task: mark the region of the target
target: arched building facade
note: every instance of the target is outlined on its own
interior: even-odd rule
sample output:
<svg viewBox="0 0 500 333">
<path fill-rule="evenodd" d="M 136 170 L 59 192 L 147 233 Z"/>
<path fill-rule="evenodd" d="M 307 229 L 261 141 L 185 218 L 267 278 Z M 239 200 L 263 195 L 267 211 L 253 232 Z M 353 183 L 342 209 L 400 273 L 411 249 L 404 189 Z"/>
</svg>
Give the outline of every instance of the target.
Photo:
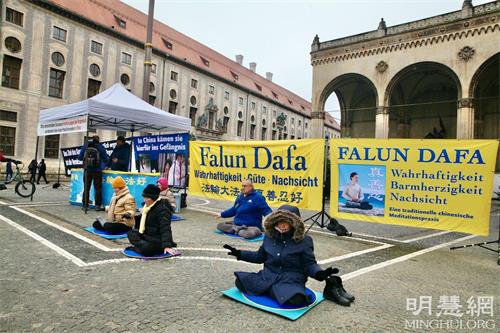
<svg viewBox="0 0 500 333">
<path fill-rule="evenodd" d="M 476 6 L 466 0 L 460 10 L 408 23 L 388 27 L 382 18 L 376 30 L 356 35 L 323 42 L 316 36 L 312 44 L 311 59 L 313 70 L 312 115 L 313 135 L 321 134 L 326 101 L 331 94 L 336 94 L 341 108 L 341 133 L 342 137 L 365 138 L 447 138 L 471 139 L 475 138 L 500 139 L 500 62 L 500 0 Z M 500 156 L 497 160 L 497 171 L 500 167 Z"/>
</svg>

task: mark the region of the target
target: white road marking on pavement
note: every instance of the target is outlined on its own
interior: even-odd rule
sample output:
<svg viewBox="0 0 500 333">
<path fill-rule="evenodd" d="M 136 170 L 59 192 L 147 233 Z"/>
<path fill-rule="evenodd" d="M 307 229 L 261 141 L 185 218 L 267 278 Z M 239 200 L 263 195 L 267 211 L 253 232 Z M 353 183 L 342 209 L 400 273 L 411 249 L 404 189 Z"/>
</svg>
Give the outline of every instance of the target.
<svg viewBox="0 0 500 333">
<path fill-rule="evenodd" d="M 175 258 L 176 260 L 180 259 L 185 260 L 198 260 L 215 261 L 219 261 L 230 262 L 246 264 L 251 265 L 256 265 L 251 263 L 243 261 L 239 261 L 235 259 L 225 258 L 213 257 L 193 256 L 179 256 Z"/>
<path fill-rule="evenodd" d="M 473 238 L 478 237 L 475 235 L 469 235 L 455 240 L 440 244 L 418 251 L 386 261 L 370 266 L 342 275 L 342 279 L 347 280 L 357 277 L 364 274 L 378 269 L 383 268 L 396 263 L 402 262 L 420 255 L 422 255 L 441 248 L 450 246 L 450 245 Z"/>
<path fill-rule="evenodd" d="M 388 241 L 400 243 L 403 241 L 397 239 L 384 237 L 373 235 L 361 233 L 354 233 L 354 232 L 351 234 L 356 235 L 366 237 L 374 238 Z"/>
<path fill-rule="evenodd" d="M 450 231 L 441 231 L 443 232 L 438 232 L 431 234 L 406 240 L 402 241 L 402 243 L 409 243 L 424 239 L 426 239 L 432 237 L 438 236 L 451 233 Z"/>
<path fill-rule="evenodd" d="M 228 250 L 227 249 L 223 249 L 205 248 L 199 248 L 181 247 L 177 247 L 177 249 L 182 250 L 187 250 L 200 251 L 217 252 L 228 252 Z"/>
<path fill-rule="evenodd" d="M 84 265 L 88 266 L 94 266 L 98 265 L 109 264 L 125 262 L 135 261 L 138 259 L 132 258 L 121 258 L 117 259 L 112 259 L 97 261 L 93 262 L 89 262 Z"/>
<path fill-rule="evenodd" d="M 211 202 L 209 200 L 205 199 L 204 199 L 197 197 L 197 199 L 204 201 L 203 203 L 199 204 L 194 204 L 191 206 L 202 206 L 207 205 Z"/>
<path fill-rule="evenodd" d="M 357 256 L 372 252 L 377 251 L 395 246 L 391 244 L 386 244 L 376 247 L 367 249 L 354 252 L 339 256 L 326 259 L 319 261 L 318 260 L 318 264 L 325 264 L 338 261 Z"/>
<path fill-rule="evenodd" d="M 75 237 L 89 244 L 90 244 L 103 251 L 110 252 L 117 251 L 121 251 L 121 248 L 110 248 L 97 242 L 86 237 L 78 233 L 58 225 L 46 219 L 36 215 L 21 208 L 17 207 L 11 207 L 14 209 L 22 213 L 38 220 L 46 224 L 66 233 Z"/>
<path fill-rule="evenodd" d="M 0 214 L 0 219 L 21 231 L 46 246 L 53 250 L 60 255 L 70 260 L 78 266 L 82 267 L 86 266 L 86 263 L 82 261 L 82 260 L 63 249 L 53 243 L 33 232 L 20 225 L 5 217 Z"/>
<path fill-rule="evenodd" d="M 24 204 L 20 205 L 22 204 L 8 205 L 8 206 L 13 208 L 14 207 L 40 207 L 57 206 L 65 206 L 68 204 L 66 203 L 60 203 L 44 202 L 46 203 L 41 202 L 40 203 Z"/>
<path fill-rule="evenodd" d="M 342 239 L 345 240 L 355 240 L 372 243 L 380 245 L 387 245 L 387 243 L 385 243 L 378 241 L 367 239 L 355 237 L 350 236 L 352 237 L 343 236 L 341 237 L 336 235 L 336 234 L 329 232 L 322 231 L 320 228 L 320 230 L 316 230 L 316 228 L 312 228 L 314 229 L 310 229 L 310 232 L 318 233 L 326 235 L 333 237 L 337 237 Z"/>
<path fill-rule="evenodd" d="M 66 201 L 52 201 L 42 202 L 38 202 L 34 201 L 36 202 L 16 202 L 8 203 L 5 205 L 12 206 L 33 206 L 52 205 L 68 205 L 69 207 L 69 203 Z"/>
<path fill-rule="evenodd" d="M 199 208 L 193 207 L 188 207 L 185 209 L 190 210 L 204 213 L 208 213 L 212 215 L 218 215 L 220 212 L 221 211 L 217 209 L 213 209 L 208 207 Z"/>
</svg>

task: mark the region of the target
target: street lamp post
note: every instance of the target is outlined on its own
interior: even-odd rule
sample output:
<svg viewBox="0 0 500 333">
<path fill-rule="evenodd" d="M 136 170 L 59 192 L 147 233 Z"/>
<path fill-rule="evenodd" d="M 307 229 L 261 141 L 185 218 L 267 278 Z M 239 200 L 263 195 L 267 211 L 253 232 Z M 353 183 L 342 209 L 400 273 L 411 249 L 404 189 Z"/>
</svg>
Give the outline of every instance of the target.
<svg viewBox="0 0 500 333">
<path fill-rule="evenodd" d="M 151 68 L 152 62 L 151 64 L 152 52 L 152 36 L 154 17 L 154 8 L 155 0 L 149 0 L 148 20 L 147 29 L 146 41 L 144 45 L 145 47 L 144 73 L 143 82 L 143 100 L 149 103 L 149 88 Z"/>
</svg>

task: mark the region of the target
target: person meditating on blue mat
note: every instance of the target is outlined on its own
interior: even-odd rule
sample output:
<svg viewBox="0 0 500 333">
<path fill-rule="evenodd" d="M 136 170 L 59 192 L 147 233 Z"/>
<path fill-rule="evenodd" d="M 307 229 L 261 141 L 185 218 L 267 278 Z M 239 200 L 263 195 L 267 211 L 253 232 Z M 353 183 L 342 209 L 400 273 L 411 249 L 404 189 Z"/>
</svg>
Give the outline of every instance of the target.
<svg viewBox="0 0 500 333">
<path fill-rule="evenodd" d="M 142 195 L 145 203 L 138 225 L 136 224 L 137 229 L 133 229 L 128 232 L 128 238 L 133 247 L 128 247 L 144 256 L 153 256 L 164 253 L 169 253 L 176 256 L 177 252 L 175 249 L 176 244 L 173 240 L 171 226 L 171 221 L 172 211 L 160 197 L 160 189 L 154 185 L 149 183 L 143 191 Z"/>
<path fill-rule="evenodd" d="M 230 208 L 220 213 L 215 219 L 234 217 L 234 220 L 230 222 L 222 222 L 217 225 L 217 229 L 225 233 L 236 234 L 241 237 L 249 239 L 257 237 L 262 234 L 262 217 L 269 215 L 272 211 L 265 199 L 261 194 L 254 190 L 253 183 L 249 180 L 244 180 L 242 183 L 242 188 L 241 192 L 236 199 L 234 205 Z"/>
<path fill-rule="evenodd" d="M 123 178 L 119 176 L 113 179 L 112 184 L 115 193 L 113 195 L 107 214 L 107 222 L 103 223 L 98 219 L 93 223 L 93 227 L 97 230 L 105 231 L 110 234 L 124 234 L 131 230 L 135 223 L 135 219 L 134 218 L 136 210 L 136 204 L 134 198 L 130 193 Z"/>
<path fill-rule="evenodd" d="M 281 305 L 309 305 L 312 301 L 311 296 L 306 293 L 306 283 L 309 276 L 319 281 L 327 281 L 323 297 L 342 305 L 348 305 L 355 298 L 345 292 L 334 275 L 339 272 L 337 268 L 330 267 L 324 270 L 317 264 L 314 253 L 312 237 L 305 235 L 304 224 L 300 217 L 300 213 L 297 207 L 287 205 L 283 205 L 278 210 L 267 217 L 265 221 L 265 237 L 262 245 L 258 251 L 247 251 L 239 250 L 226 244 L 222 246 L 230 251 L 228 255 L 234 256 L 239 260 L 259 264 L 264 264 L 264 269 L 256 273 L 250 272 L 235 272 L 236 279 L 235 284 L 240 291 L 252 295 L 267 295 L 273 298 Z M 340 296 L 341 291 L 344 295 Z"/>
</svg>

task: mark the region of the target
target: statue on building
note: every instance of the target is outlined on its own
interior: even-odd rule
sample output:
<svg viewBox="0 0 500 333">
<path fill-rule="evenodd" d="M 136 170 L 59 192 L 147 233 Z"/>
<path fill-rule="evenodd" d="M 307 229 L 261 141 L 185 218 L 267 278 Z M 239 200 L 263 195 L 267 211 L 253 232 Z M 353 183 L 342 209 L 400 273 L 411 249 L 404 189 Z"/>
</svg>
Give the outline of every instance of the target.
<svg viewBox="0 0 500 333">
<path fill-rule="evenodd" d="M 207 114 L 203 113 L 205 114 L 200 115 L 197 120 L 197 127 L 206 127 L 206 126 L 208 122 L 208 118 Z"/>
<path fill-rule="evenodd" d="M 446 138 L 446 130 L 444 126 L 444 124 L 441 117 L 439 117 L 439 122 L 440 128 L 439 130 L 435 127 L 434 126 L 432 132 L 430 132 L 423 138 L 428 139 L 441 139 Z"/>
</svg>

